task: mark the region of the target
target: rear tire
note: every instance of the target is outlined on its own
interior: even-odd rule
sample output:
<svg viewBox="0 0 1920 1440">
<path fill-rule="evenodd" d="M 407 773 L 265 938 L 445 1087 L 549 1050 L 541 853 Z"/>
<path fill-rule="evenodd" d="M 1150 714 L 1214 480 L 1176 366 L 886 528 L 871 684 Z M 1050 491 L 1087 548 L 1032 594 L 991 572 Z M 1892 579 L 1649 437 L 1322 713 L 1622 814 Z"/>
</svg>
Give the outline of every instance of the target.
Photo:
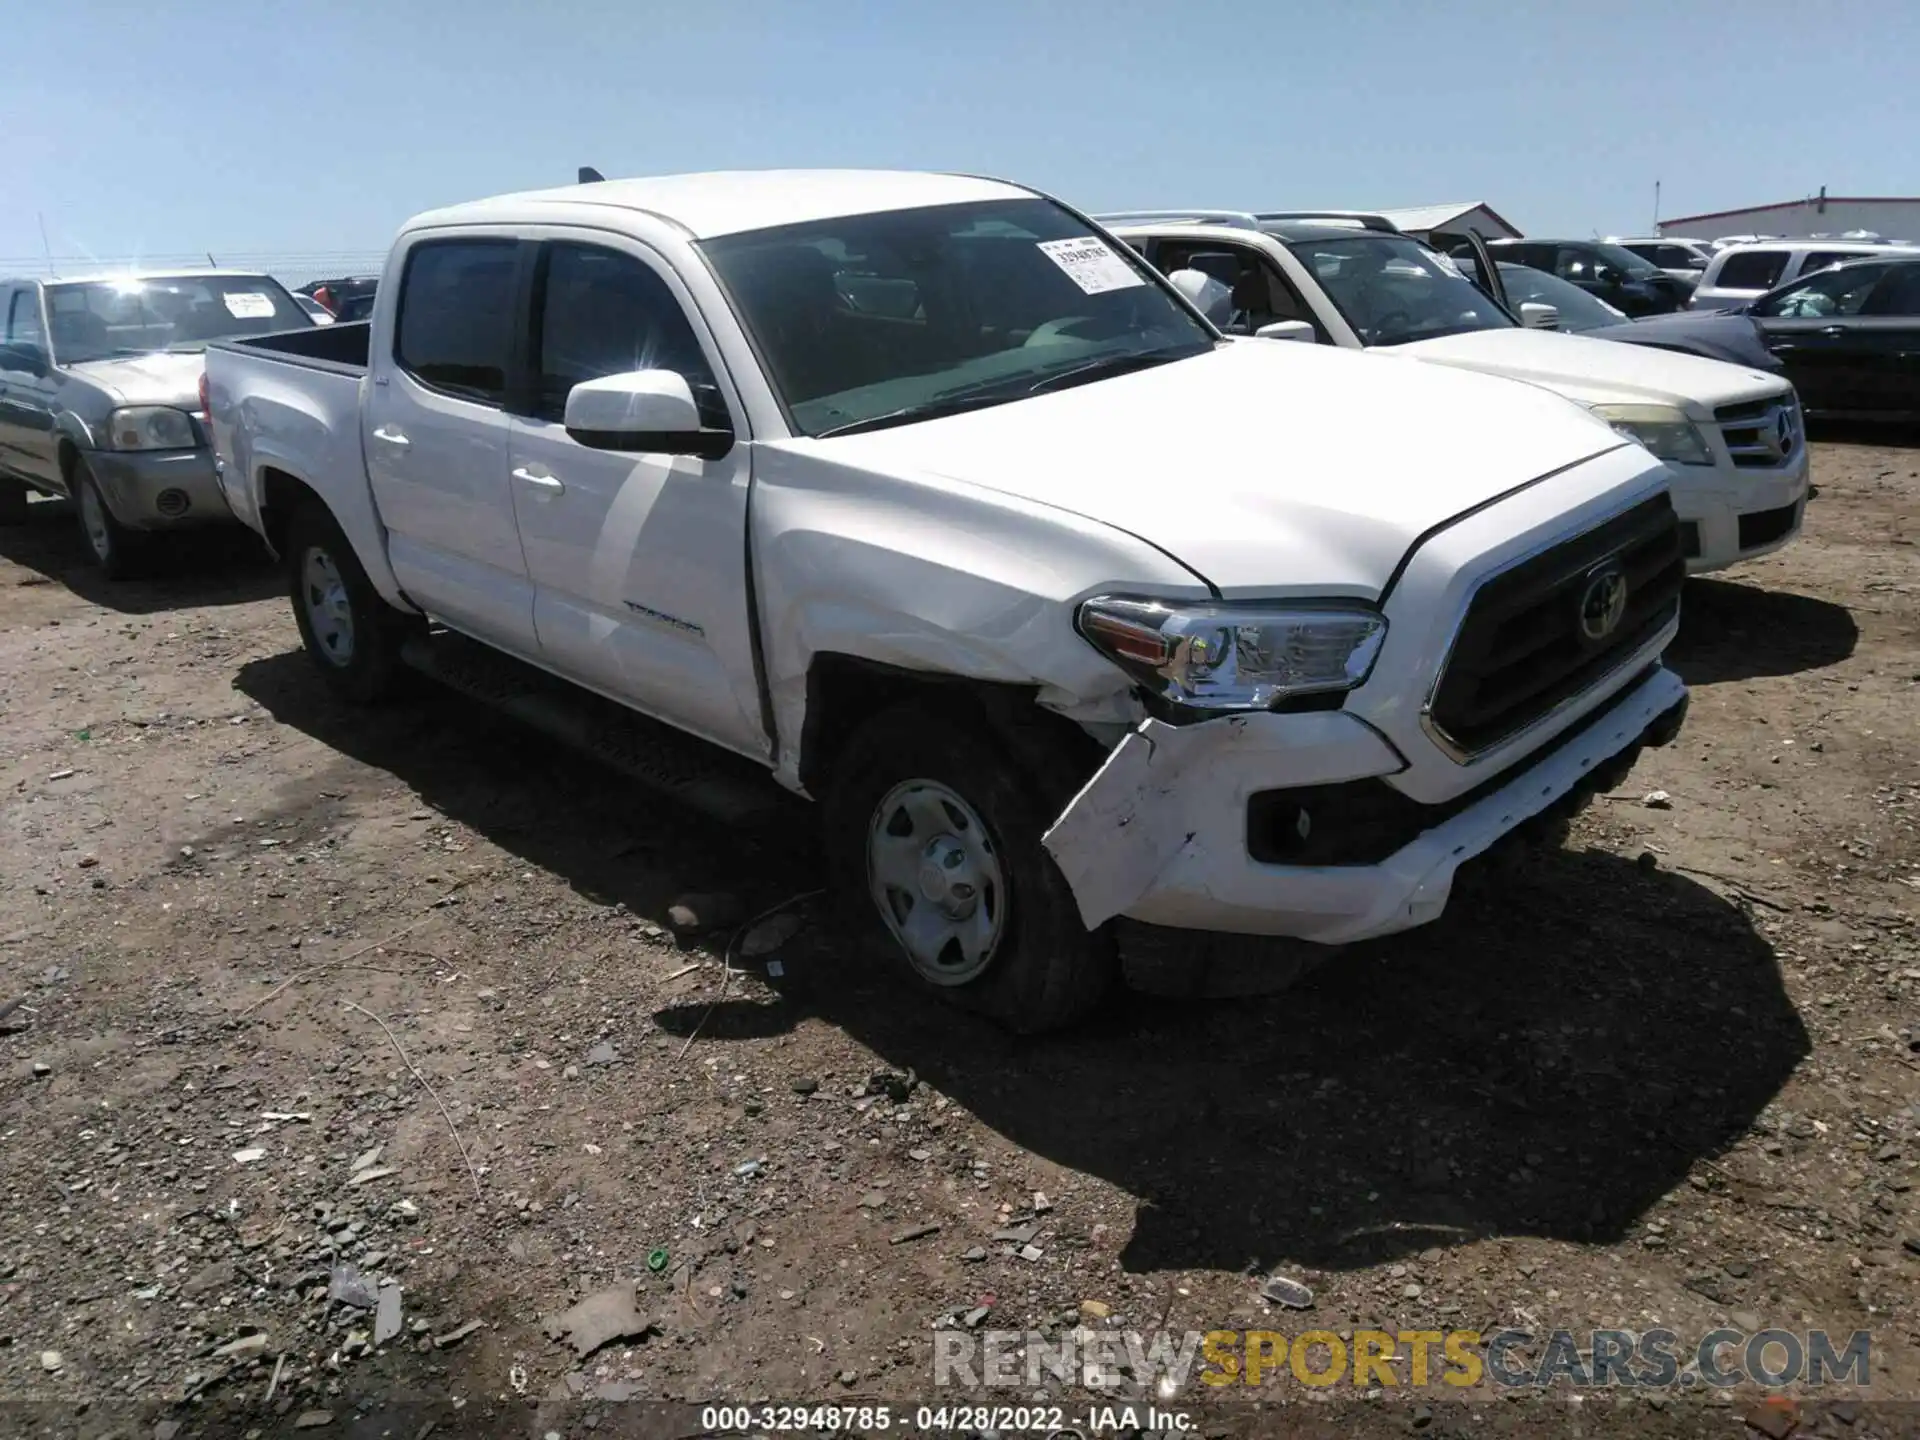
<svg viewBox="0 0 1920 1440">
<path fill-rule="evenodd" d="M 24 483 L 7 477 L 0 477 L 0 525 L 14 526 L 26 523 L 30 490 Z"/>
<path fill-rule="evenodd" d="M 115 518 L 85 459 L 77 456 L 73 461 L 68 479 L 80 530 L 92 559 L 106 579 L 116 581 L 134 578 L 140 571 L 147 556 L 146 536 L 125 526 Z"/>
<path fill-rule="evenodd" d="M 1020 1033 L 1038 1033 L 1070 1026 L 1095 1011 L 1113 987 L 1118 969 L 1110 928 L 1087 932 L 1065 879 L 1040 841 L 1057 810 L 1047 797 L 1070 795 L 1071 768 L 1021 762 L 984 722 L 960 722 L 923 704 L 909 702 L 870 719 L 846 742 L 825 797 L 826 844 L 834 877 L 859 932 L 923 990 Z"/>
<path fill-rule="evenodd" d="M 286 550 L 290 598 L 305 650 L 328 687 L 339 697 L 355 705 L 371 706 L 393 695 L 402 677 L 401 645 L 423 622 L 397 609 L 380 597 L 330 510 L 317 500 L 308 500 L 297 509 L 288 526 Z"/>
</svg>

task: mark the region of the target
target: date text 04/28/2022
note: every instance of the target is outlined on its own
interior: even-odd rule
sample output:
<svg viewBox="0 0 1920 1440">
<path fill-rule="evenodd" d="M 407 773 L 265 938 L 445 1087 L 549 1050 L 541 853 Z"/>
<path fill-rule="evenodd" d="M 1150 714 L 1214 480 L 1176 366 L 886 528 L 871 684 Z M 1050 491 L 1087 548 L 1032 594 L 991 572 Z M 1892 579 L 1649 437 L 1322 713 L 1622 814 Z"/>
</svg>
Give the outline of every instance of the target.
<svg viewBox="0 0 1920 1440">
<path fill-rule="evenodd" d="M 758 1430 L 789 1433 L 884 1432 L 961 1435 L 983 1431 L 1053 1437 L 1057 1440 L 1090 1440 L 1093 1436 L 1144 1429 L 1151 1431 L 1185 1431 L 1191 1427 L 1186 1413 L 1133 1404 L 1093 1405 L 1080 1412 L 1061 1405 L 1010 1405 L 964 1404 L 906 1407 L 880 1403 L 851 1405 L 720 1405 L 704 1407 L 700 1413 L 700 1428 L 711 1431 Z"/>
</svg>

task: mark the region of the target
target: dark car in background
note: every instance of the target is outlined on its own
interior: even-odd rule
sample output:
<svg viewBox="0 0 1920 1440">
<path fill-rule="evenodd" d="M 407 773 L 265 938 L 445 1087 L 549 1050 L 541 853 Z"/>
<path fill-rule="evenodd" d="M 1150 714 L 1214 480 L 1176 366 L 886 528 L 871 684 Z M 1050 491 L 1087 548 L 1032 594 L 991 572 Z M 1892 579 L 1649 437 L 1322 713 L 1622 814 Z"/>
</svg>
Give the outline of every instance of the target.
<svg viewBox="0 0 1920 1440">
<path fill-rule="evenodd" d="M 1633 318 L 1674 312 L 1687 306 L 1695 286 L 1672 275 L 1623 246 L 1596 241 L 1522 239 L 1489 241 L 1488 248 L 1496 259 L 1528 266 L 1568 281 Z"/>
<path fill-rule="evenodd" d="M 1825 418 L 1920 423 L 1920 255 L 1904 254 L 1846 263 L 1773 289 L 1742 308 L 1741 315 L 1755 322 L 1800 395 L 1805 412 Z"/>
<path fill-rule="evenodd" d="M 1558 331 L 1669 350 L 1742 365 L 1774 374 L 1781 369 L 1756 321 L 1744 315 L 1682 311 L 1633 319 L 1574 284 L 1528 266 L 1500 262 L 1500 276 L 1510 304 L 1517 310 L 1526 305 L 1550 305 L 1556 310 Z M 1460 262 L 1470 276 L 1476 275 L 1470 261 Z"/>
<path fill-rule="evenodd" d="M 357 276 L 314 281 L 300 287 L 296 293 L 308 296 L 327 309 L 338 322 L 346 323 L 367 320 L 371 315 L 379 281 L 377 276 Z"/>
</svg>

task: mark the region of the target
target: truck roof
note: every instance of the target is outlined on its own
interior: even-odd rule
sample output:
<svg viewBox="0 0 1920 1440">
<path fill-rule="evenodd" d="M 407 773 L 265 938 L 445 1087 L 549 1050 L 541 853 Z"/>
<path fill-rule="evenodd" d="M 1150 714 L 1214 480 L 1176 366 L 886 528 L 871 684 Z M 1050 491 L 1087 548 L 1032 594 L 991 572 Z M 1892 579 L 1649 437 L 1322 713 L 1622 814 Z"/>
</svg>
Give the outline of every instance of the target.
<svg viewBox="0 0 1920 1440">
<path fill-rule="evenodd" d="M 708 172 L 606 181 L 501 196 L 426 212 L 407 222 L 406 231 L 450 225 L 537 222 L 546 208 L 560 205 L 605 207 L 646 213 L 670 222 L 697 239 L 843 216 L 975 201 L 1029 198 L 1035 193 L 1021 186 L 984 178 L 930 172 L 850 169 L 846 170 L 781 170 Z"/>
</svg>

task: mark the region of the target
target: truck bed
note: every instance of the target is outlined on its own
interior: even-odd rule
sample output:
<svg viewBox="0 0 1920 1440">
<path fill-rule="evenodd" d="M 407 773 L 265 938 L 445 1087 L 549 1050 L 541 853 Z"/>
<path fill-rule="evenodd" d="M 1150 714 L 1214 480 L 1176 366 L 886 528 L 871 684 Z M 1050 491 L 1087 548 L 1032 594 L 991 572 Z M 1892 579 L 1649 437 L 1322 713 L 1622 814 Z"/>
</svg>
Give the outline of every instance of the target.
<svg viewBox="0 0 1920 1440">
<path fill-rule="evenodd" d="M 310 368 L 350 373 L 357 377 L 364 374 L 368 366 L 370 343 L 370 321 L 319 326 L 224 342 L 220 348 L 229 348 L 246 354 L 261 355 Z"/>
<path fill-rule="evenodd" d="M 370 325 L 338 324 L 214 343 L 206 349 L 206 379 L 213 445 L 228 503 L 236 518 L 273 543 L 272 486 L 282 481 L 296 482 L 323 498 L 356 542 L 364 541 L 371 553 L 379 552 L 378 521 L 365 471 L 360 422 L 361 391 L 368 372 Z"/>
</svg>

